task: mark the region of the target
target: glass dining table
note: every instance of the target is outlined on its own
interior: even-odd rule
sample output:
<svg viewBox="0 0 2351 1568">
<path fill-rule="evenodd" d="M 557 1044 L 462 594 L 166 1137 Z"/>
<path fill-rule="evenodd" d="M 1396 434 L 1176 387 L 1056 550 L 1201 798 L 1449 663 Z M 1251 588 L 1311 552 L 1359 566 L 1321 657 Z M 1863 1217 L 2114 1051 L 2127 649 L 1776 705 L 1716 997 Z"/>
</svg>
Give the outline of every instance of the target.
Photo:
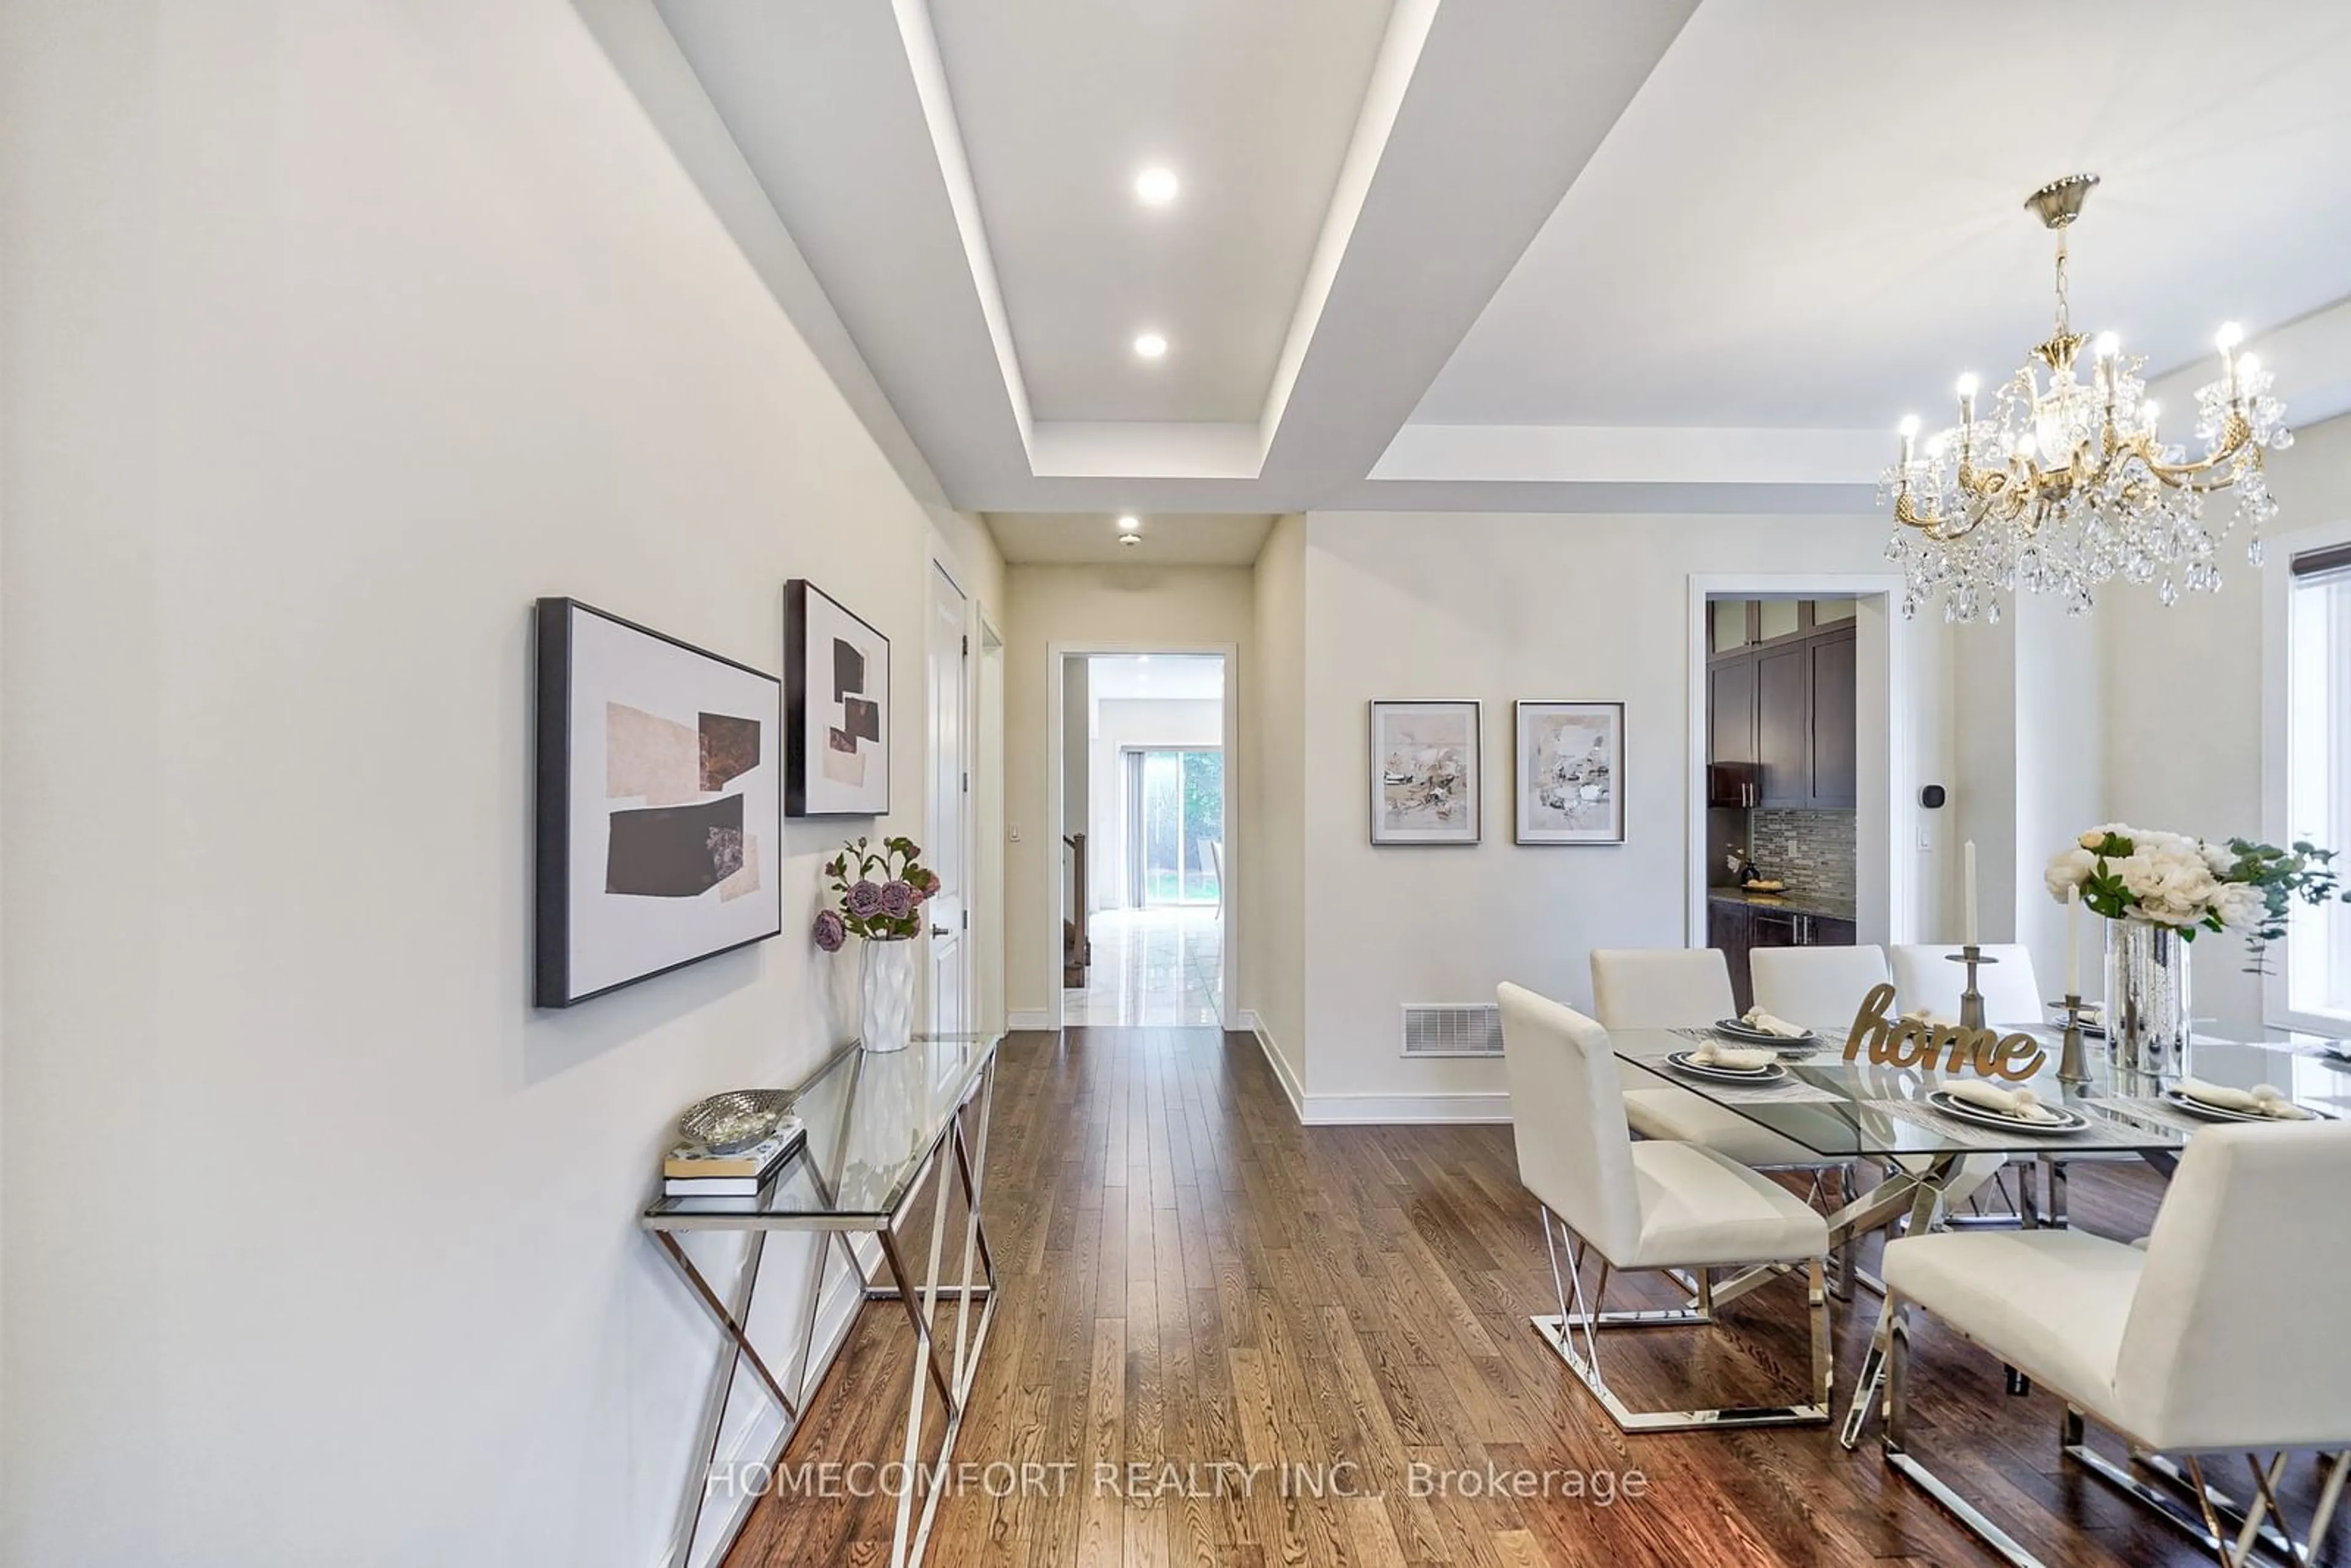
<svg viewBox="0 0 2351 1568">
<path fill-rule="evenodd" d="M 1831 1244 L 1841 1250 L 1856 1237 L 1891 1225 L 1907 1214 L 1923 1233 L 1945 1188 L 1969 1155 L 1993 1154 L 2037 1161 L 2048 1188 L 2026 1213 L 2027 1223 L 2064 1223 L 2064 1162 L 2084 1155 L 2137 1155 L 2168 1176 L 2189 1137 L 2216 1120 L 2185 1105 L 2161 1083 L 2111 1069 L 2100 1041 L 2090 1041 L 2087 1081 L 2068 1084 L 2056 1076 L 2063 1035 L 2054 1028 L 2001 1026 L 2002 1031 L 2029 1033 L 2045 1048 L 2045 1061 L 2034 1076 L 2002 1086 L 2031 1089 L 2045 1105 L 2075 1113 L 2064 1131 L 1988 1125 L 1936 1102 L 1958 1076 L 1938 1066 L 1897 1066 L 1844 1056 L 1848 1025 L 1814 1024 L 1818 1048 L 1782 1050 L 1781 1073 L 1766 1083 L 1732 1082 L 1700 1075 L 1667 1060 L 1719 1038 L 1709 1029 L 1613 1030 L 1613 1050 L 1625 1067 L 1688 1090 L 1812 1151 L 1825 1164 L 1883 1163 L 1887 1178 L 1831 1216 Z M 2204 1082 L 2249 1090 L 2265 1083 L 2316 1116 L 2351 1116 L 2351 1057 L 2334 1054 L 2341 1043 L 2304 1039 L 2255 1041 L 2198 1040 L 2192 1051 L 2189 1070 Z"/>
</svg>

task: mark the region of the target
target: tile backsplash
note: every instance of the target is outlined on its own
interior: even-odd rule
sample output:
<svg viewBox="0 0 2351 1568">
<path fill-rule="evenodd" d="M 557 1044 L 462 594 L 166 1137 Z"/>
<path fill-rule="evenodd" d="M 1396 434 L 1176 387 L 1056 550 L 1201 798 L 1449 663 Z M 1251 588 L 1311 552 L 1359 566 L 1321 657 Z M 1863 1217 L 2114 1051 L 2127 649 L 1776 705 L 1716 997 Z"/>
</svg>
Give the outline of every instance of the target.
<svg viewBox="0 0 2351 1568">
<path fill-rule="evenodd" d="M 1765 875 L 1782 879 L 1790 889 L 1849 903 L 1855 899 L 1856 814 L 1852 810 L 1758 810 L 1751 813 L 1752 852 L 1756 863 Z"/>
</svg>

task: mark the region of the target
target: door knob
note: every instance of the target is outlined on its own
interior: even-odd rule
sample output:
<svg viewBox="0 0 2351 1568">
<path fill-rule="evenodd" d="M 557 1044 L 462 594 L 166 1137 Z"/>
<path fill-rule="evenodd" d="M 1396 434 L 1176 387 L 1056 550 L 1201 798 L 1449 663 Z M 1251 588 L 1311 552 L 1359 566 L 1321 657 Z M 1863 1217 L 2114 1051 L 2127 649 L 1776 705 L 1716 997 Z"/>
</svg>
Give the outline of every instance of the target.
<svg viewBox="0 0 2351 1568">
<path fill-rule="evenodd" d="M 930 928 L 930 934 L 935 936 L 945 936 L 950 935 L 950 928 L 946 926 L 934 924 Z"/>
</svg>

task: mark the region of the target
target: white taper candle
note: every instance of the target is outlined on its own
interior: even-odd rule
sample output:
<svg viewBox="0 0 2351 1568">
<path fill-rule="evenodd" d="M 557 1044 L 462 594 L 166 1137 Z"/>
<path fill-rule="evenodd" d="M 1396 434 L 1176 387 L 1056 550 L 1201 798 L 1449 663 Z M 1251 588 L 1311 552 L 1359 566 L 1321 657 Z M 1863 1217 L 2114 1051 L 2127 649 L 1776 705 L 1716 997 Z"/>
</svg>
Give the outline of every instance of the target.
<svg viewBox="0 0 2351 1568">
<path fill-rule="evenodd" d="M 2079 938 L 2080 885 L 2076 883 L 2068 887 L 2068 965 L 2065 994 L 2069 997 L 2081 996 Z"/>
<path fill-rule="evenodd" d="M 1976 847 L 1974 841 L 1965 841 L 1963 856 L 1964 898 L 1964 943 L 1971 946 L 1979 944 L 1979 918 Z"/>
</svg>

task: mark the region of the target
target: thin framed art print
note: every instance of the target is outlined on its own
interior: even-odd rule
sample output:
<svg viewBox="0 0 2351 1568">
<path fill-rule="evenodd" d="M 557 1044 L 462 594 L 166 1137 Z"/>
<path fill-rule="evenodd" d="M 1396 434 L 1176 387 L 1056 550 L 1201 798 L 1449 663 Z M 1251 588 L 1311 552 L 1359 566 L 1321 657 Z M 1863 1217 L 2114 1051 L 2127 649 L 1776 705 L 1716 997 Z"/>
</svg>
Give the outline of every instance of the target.
<svg viewBox="0 0 2351 1568">
<path fill-rule="evenodd" d="M 1624 783 L 1625 705 L 1620 702 L 1520 701 L 1514 704 L 1515 841 L 1522 845 L 1621 843 L 1625 841 Z"/>
<path fill-rule="evenodd" d="M 1475 700 L 1415 701 L 1373 701 L 1370 705 L 1370 839 L 1376 845 L 1473 845 L 1479 841 L 1482 775 L 1480 758 L 1480 705 Z"/>
<path fill-rule="evenodd" d="M 566 597 L 537 601 L 537 852 L 534 1001 L 542 1008 L 562 1008 L 780 933 L 781 685 L 776 677 Z"/>
<path fill-rule="evenodd" d="M 889 812 L 891 795 L 891 673 L 889 639 L 804 579 L 787 583 L 786 732 L 786 811 L 790 817 L 879 816 Z"/>
</svg>

